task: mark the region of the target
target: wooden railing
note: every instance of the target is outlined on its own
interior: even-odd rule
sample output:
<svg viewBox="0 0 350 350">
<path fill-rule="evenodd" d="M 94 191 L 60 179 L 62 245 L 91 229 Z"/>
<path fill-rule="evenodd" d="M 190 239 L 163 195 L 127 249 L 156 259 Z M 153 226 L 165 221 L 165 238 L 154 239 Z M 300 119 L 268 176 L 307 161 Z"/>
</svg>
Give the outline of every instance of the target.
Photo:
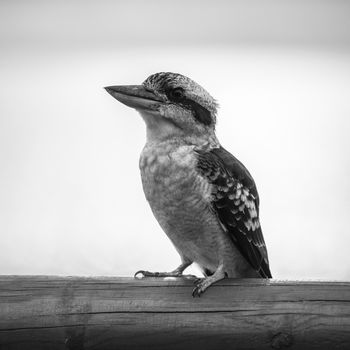
<svg viewBox="0 0 350 350">
<path fill-rule="evenodd" d="M 177 279 L 173 280 L 153 279 L 60 277 L 40 276 L 0 276 L 0 349 L 146 349 L 285 349 L 350 349 L 350 282 L 306 282 L 263 280 L 224 280 L 211 287 L 199 298 L 194 298 L 190 295 L 194 284 L 188 280 Z"/>
</svg>

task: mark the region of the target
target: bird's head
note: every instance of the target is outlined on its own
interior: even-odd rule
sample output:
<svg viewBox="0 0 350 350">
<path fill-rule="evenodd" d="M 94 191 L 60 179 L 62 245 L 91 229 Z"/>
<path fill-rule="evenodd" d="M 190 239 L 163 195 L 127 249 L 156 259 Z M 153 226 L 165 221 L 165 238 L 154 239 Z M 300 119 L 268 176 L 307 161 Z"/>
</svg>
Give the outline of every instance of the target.
<svg viewBox="0 0 350 350">
<path fill-rule="evenodd" d="M 142 85 L 132 85 L 110 86 L 105 88 L 112 96 L 124 104 L 139 111 L 146 123 L 148 138 L 156 138 L 161 139 L 173 136 L 179 137 L 184 136 L 205 137 L 214 135 L 217 109 L 218 105 L 212 96 L 202 87 L 192 80 L 180 74 L 165 72 L 160 72 L 152 75 L 145 80 Z"/>
</svg>

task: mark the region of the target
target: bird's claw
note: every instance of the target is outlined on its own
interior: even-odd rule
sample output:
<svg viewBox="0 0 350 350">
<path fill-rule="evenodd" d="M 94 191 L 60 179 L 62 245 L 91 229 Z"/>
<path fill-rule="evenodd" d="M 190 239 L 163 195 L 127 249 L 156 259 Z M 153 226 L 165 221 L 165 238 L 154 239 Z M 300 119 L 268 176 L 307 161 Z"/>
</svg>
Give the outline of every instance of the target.
<svg viewBox="0 0 350 350">
<path fill-rule="evenodd" d="M 168 278 L 166 277 L 182 278 L 192 280 L 194 279 L 195 283 L 197 283 L 203 279 L 201 279 L 194 275 L 183 275 L 181 271 L 163 272 L 152 272 L 143 270 L 139 270 L 134 274 L 134 278 L 139 279 L 141 279 L 145 277 L 161 277 Z"/>
<path fill-rule="evenodd" d="M 143 270 L 139 270 L 134 274 L 134 278 L 138 278 L 137 275 L 140 274 L 143 276 L 140 278 L 147 277 L 181 277 L 183 276 L 181 272 L 152 272 Z"/>
<path fill-rule="evenodd" d="M 146 277 L 155 277 L 156 275 L 156 273 L 153 273 L 148 271 L 142 270 L 137 271 L 134 275 L 134 278 L 140 278 L 136 276 L 140 274 L 142 275 L 141 278 Z"/>
<path fill-rule="evenodd" d="M 206 290 L 206 289 L 212 284 L 207 282 L 209 282 L 207 278 L 196 278 L 198 279 L 194 282 L 196 285 L 192 292 L 192 296 L 194 297 L 198 296 L 199 298 Z"/>
<path fill-rule="evenodd" d="M 192 296 L 194 297 L 198 296 L 199 298 L 204 291 L 202 288 L 201 283 L 198 283 L 195 287 L 192 292 Z"/>
</svg>

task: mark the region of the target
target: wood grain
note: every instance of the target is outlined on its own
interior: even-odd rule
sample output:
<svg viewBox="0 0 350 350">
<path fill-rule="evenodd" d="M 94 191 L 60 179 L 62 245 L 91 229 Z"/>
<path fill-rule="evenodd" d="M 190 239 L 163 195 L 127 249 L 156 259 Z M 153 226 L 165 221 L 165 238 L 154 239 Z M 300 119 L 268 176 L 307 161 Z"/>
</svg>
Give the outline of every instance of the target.
<svg viewBox="0 0 350 350">
<path fill-rule="evenodd" d="M 245 280 L 225 280 L 213 286 L 200 298 L 192 298 L 191 293 L 194 284 L 190 280 L 175 279 L 171 280 L 155 279 L 62 277 L 46 276 L 0 276 L 0 349 L 181 349 L 350 349 L 350 282 L 304 282 L 255 279 Z"/>
</svg>

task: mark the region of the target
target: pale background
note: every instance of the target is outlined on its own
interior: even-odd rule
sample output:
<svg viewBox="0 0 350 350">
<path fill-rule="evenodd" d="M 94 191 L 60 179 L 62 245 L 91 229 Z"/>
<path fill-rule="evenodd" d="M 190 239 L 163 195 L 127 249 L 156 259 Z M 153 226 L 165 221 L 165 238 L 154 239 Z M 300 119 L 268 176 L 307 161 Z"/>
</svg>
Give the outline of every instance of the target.
<svg viewBox="0 0 350 350">
<path fill-rule="evenodd" d="M 2 1 L 0 7 L 0 274 L 112 275 L 129 276 L 139 269 L 170 270 L 177 266 L 179 260 L 176 252 L 156 222 L 143 195 L 138 167 L 138 157 L 145 140 L 145 126 L 136 112 L 120 104 L 103 90 L 104 85 L 139 84 L 150 74 L 160 71 L 173 71 L 188 75 L 206 88 L 220 103 L 217 132 L 222 145 L 243 161 L 255 178 L 261 196 L 261 220 L 274 277 L 281 279 L 350 279 L 349 232 L 350 186 L 350 104 L 350 1 L 246 1 Z"/>
</svg>

